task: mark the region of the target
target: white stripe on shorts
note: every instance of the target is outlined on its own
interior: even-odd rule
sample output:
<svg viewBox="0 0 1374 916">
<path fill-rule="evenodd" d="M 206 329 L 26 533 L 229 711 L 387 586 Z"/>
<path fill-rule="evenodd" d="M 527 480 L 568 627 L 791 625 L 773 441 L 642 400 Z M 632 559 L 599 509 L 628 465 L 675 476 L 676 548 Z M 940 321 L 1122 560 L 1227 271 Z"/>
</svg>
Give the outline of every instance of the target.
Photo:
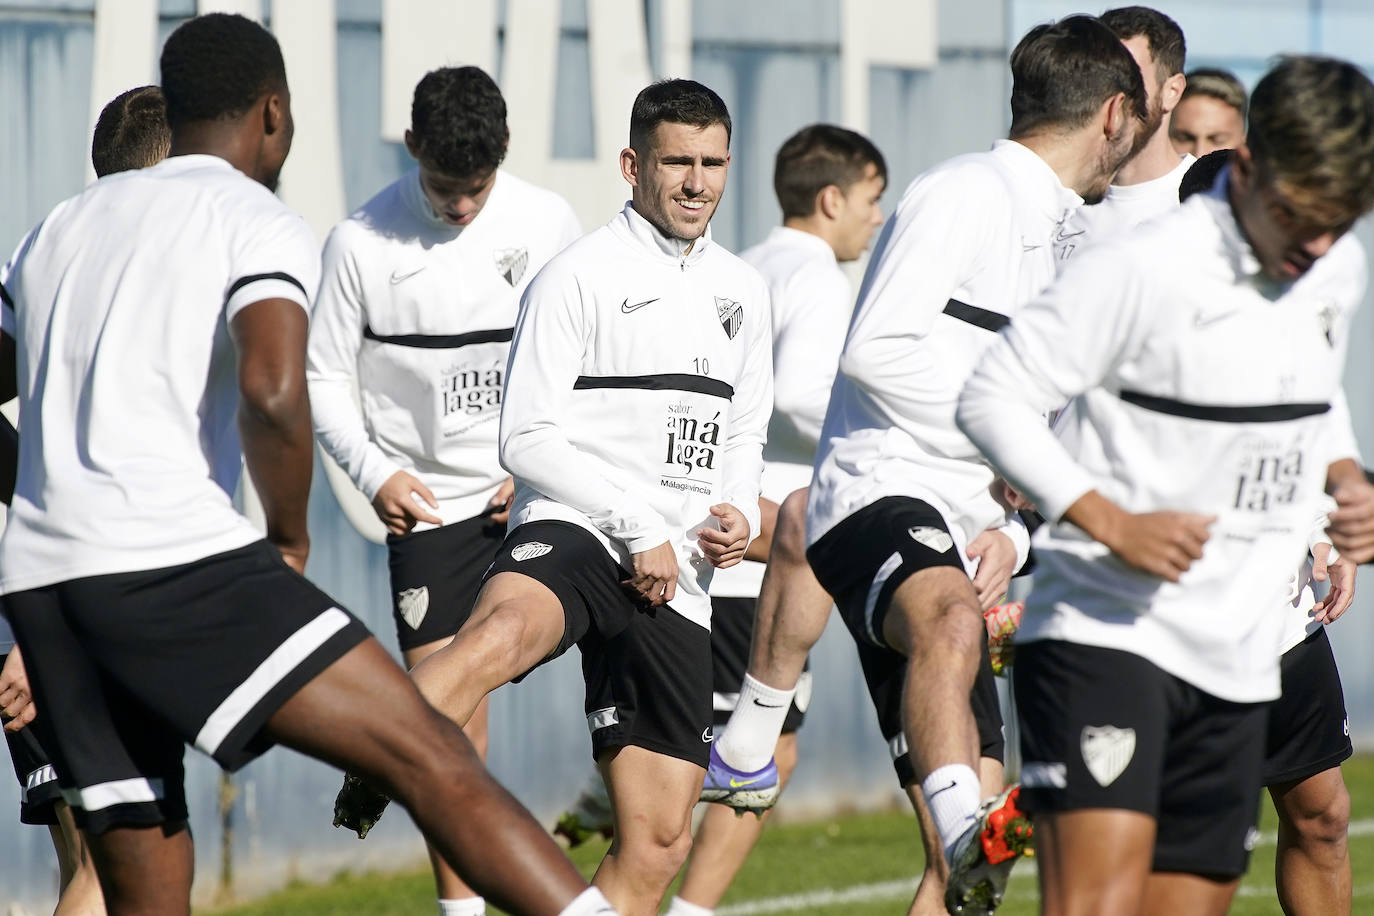
<svg viewBox="0 0 1374 916">
<path fill-rule="evenodd" d="M 63 789 L 62 794 L 65 802 L 72 807 L 79 807 L 88 812 L 98 811 L 120 804 L 154 802 L 164 797 L 164 781 L 159 779 L 135 778 L 113 781 L 75 790 Z"/>
<path fill-rule="evenodd" d="M 888 742 L 890 755 L 894 761 L 903 755 L 908 753 L 909 748 L 907 740 L 904 733 L 900 733 Z"/>
<path fill-rule="evenodd" d="M 51 765 L 44 765 L 34 770 L 28 774 L 21 788 L 21 801 L 27 802 L 31 793 L 40 787 L 57 781 L 57 777 Z"/>
<path fill-rule="evenodd" d="M 336 607 L 331 607 L 299 629 L 276 648 L 243 683 L 236 688 L 209 717 L 195 739 L 194 746 L 212 757 L 227 736 L 256 705 L 279 683 L 325 642 L 349 623 L 348 615 Z"/>
<path fill-rule="evenodd" d="M 739 692 L 718 692 L 713 692 L 713 710 L 717 712 L 732 712 L 738 704 Z"/>
<path fill-rule="evenodd" d="M 607 707 L 593 712 L 587 715 L 588 730 L 592 733 L 620 722 L 616 707 Z"/>
<path fill-rule="evenodd" d="M 879 595 L 891 575 L 898 569 L 902 561 L 902 556 L 900 552 L 894 552 L 878 569 L 868 591 L 865 602 L 863 619 L 865 627 L 871 640 L 878 646 L 887 646 L 880 634 L 875 631 L 873 617 Z"/>
</svg>

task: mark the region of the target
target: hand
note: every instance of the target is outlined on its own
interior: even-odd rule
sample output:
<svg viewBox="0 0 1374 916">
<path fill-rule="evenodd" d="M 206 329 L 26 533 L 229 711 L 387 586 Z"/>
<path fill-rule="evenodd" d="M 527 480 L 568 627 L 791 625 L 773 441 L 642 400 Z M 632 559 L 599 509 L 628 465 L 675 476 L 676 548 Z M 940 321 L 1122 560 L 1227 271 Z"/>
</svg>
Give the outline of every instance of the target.
<svg viewBox="0 0 1374 916">
<path fill-rule="evenodd" d="M 25 668 L 19 648 L 16 646 L 11 649 L 0 672 L 0 718 L 4 719 L 4 731 L 18 732 L 34 720 L 37 710 L 33 702 Z"/>
<path fill-rule="evenodd" d="M 1026 497 L 1017 489 L 1003 479 L 999 478 L 993 482 L 994 491 L 993 496 L 1006 508 L 1013 511 L 1035 510 L 1034 503 Z"/>
<path fill-rule="evenodd" d="M 673 600 L 679 569 L 676 552 L 670 542 L 665 542 L 657 546 L 632 555 L 634 569 L 632 577 L 621 584 L 651 606 L 662 606 Z"/>
<path fill-rule="evenodd" d="M 1139 514 L 1123 513 L 1107 539 L 1100 538 L 1120 559 L 1137 569 L 1172 582 L 1178 582 L 1182 574 L 1188 570 L 1194 561 L 1203 557 L 1203 547 L 1209 536 L 1209 528 L 1216 517 L 1172 511 Z"/>
<path fill-rule="evenodd" d="M 727 503 L 722 503 L 711 507 L 710 514 L 718 520 L 719 529 L 704 527 L 697 529 L 698 543 L 707 559 L 717 568 L 727 568 L 738 564 L 744 556 L 749 536 L 749 528 L 747 520 L 737 508 Z"/>
<path fill-rule="evenodd" d="M 983 611 L 987 611 L 996 606 L 1007 593 L 1016 561 L 1016 549 L 1011 539 L 1000 531 L 986 530 L 977 536 L 966 548 L 967 557 L 979 559 L 979 564 L 972 583 L 977 594 Z"/>
<path fill-rule="evenodd" d="M 437 509 L 438 504 L 433 494 L 418 478 L 403 470 L 395 473 L 379 488 L 371 503 L 390 534 L 401 535 L 408 533 L 418 521 L 442 526 L 443 520 L 426 509 L 414 496 L 417 495 L 432 508 Z"/>
<path fill-rule="evenodd" d="M 489 501 L 488 506 L 489 518 L 495 524 L 505 525 L 508 521 L 515 488 L 513 477 L 508 477 L 502 483 Z M 495 507 L 497 511 L 491 511 Z"/>
<path fill-rule="evenodd" d="M 1329 515 L 1329 524 L 1327 530 L 1333 544 L 1343 557 L 1355 564 L 1367 563 L 1374 559 L 1374 486 L 1362 478 L 1345 480 L 1333 489 L 1331 494 L 1337 502 L 1338 509 Z"/>
<path fill-rule="evenodd" d="M 1313 547 L 1313 570 L 1312 577 L 1315 582 L 1329 581 L 1329 593 L 1313 606 L 1312 617 L 1323 624 L 1330 624 L 1340 617 L 1350 606 L 1353 600 L 1358 565 L 1342 555 L 1330 561 L 1331 544 L 1319 543 Z"/>
</svg>

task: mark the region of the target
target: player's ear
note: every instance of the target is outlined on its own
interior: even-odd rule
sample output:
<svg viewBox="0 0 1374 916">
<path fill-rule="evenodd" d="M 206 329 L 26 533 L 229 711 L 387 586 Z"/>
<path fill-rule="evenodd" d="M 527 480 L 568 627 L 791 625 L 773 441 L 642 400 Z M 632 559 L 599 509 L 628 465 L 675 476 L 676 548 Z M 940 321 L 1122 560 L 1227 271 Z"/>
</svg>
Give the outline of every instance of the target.
<svg viewBox="0 0 1374 916">
<path fill-rule="evenodd" d="M 1246 144 L 1242 143 L 1235 148 L 1231 150 L 1228 162 L 1230 169 L 1230 182 L 1240 190 L 1250 190 L 1255 180 L 1256 166 L 1251 152 Z"/>
<path fill-rule="evenodd" d="M 621 150 L 620 161 L 622 175 L 632 187 L 637 187 L 639 183 L 639 164 L 637 152 L 632 147 L 627 147 Z"/>
<path fill-rule="evenodd" d="M 1160 90 L 1160 98 L 1162 111 L 1166 113 L 1172 112 L 1179 102 L 1186 87 L 1186 78 L 1183 73 L 1173 75 L 1166 79 Z"/>
<path fill-rule="evenodd" d="M 1126 95 L 1122 93 L 1117 93 L 1103 103 L 1099 111 L 1099 123 L 1105 138 L 1109 141 L 1114 141 L 1125 127 L 1128 119 L 1131 115 Z"/>
<path fill-rule="evenodd" d="M 816 211 L 827 219 L 833 220 L 839 217 L 844 201 L 844 195 L 836 185 L 827 185 L 817 194 L 816 205 Z"/>
<path fill-rule="evenodd" d="M 270 91 L 265 95 L 263 107 L 263 126 L 264 134 L 271 136 L 284 129 L 286 119 L 285 102 L 280 94 L 274 91 Z"/>
</svg>

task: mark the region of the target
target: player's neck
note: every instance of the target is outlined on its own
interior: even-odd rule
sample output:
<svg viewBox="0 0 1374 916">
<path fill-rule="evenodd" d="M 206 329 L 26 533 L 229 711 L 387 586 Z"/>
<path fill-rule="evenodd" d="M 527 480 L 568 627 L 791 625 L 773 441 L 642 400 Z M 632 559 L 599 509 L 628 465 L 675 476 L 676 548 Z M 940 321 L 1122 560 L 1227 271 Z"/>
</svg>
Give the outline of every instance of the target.
<svg viewBox="0 0 1374 916">
<path fill-rule="evenodd" d="M 1113 181 L 1114 186 L 1130 186 L 1162 178 L 1178 167 L 1181 158 L 1174 149 L 1169 138 L 1169 119 L 1167 115 L 1158 129 L 1146 145 L 1119 170 Z"/>
<path fill-rule="evenodd" d="M 832 225 L 818 214 L 805 217 L 786 217 L 783 222 L 784 227 L 814 235 L 822 240 L 831 248 L 832 252 L 836 251 L 836 244 L 833 237 L 834 229 Z"/>
<path fill-rule="evenodd" d="M 235 120 L 188 123 L 181 125 L 174 131 L 169 151 L 169 157 L 200 154 L 215 156 L 225 160 L 236 169 L 254 180 L 261 180 L 257 173 L 258 160 L 261 144 Z"/>
</svg>

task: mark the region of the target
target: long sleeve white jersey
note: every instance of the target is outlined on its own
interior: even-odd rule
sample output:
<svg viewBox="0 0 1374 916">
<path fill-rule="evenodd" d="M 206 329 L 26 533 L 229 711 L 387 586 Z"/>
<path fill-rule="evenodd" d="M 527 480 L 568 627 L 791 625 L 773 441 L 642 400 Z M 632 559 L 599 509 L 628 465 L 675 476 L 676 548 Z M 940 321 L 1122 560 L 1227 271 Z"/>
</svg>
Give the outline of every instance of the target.
<svg viewBox="0 0 1374 916">
<path fill-rule="evenodd" d="M 450 227 L 434 211 L 419 185 L 418 170 L 411 170 L 334 228 L 325 244 L 323 277 L 312 320 L 308 374 L 316 438 L 370 501 L 388 478 L 401 469 L 414 474 L 436 495 L 438 516 L 447 524 L 477 515 L 505 476 L 497 457 L 497 431 L 506 361 L 521 294 L 543 264 L 582 234 L 572 208 L 558 195 L 499 170 L 485 206 L 468 227 Z"/>
<path fill-rule="evenodd" d="M 960 156 L 937 166 L 913 181 L 881 233 L 861 288 L 826 415 L 808 505 L 808 541 L 814 543 L 838 522 L 884 496 L 901 495 L 922 499 L 941 512 L 963 558 L 966 544 L 985 530 L 1001 528 L 1017 545 L 1019 566 L 1024 562 L 1029 541 L 1018 517 L 1005 511 L 989 491 L 995 475 L 954 422 L 955 405 L 963 383 L 1001 325 L 1054 277 L 1053 236 L 1067 214 L 1081 204 L 1081 197 L 1063 186 L 1052 169 L 1035 153 L 1015 141 L 998 141 L 991 151 Z"/>
<path fill-rule="evenodd" d="M 708 508 L 723 501 L 739 508 L 756 534 L 762 451 L 772 400 L 771 337 L 767 288 L 757 271 L 704 236 L 691 245 L 664 237 L 628 204 L 620 214 L 555 257 L 531 283 L 523 299 L 511 349 L 500 426 L 500 461 L 517 479 L 510 527 L 543 519 L 568 521 L 593 533 L 619 563 L 630 569 L 633 554 L 670 542 L 679 556 L 680 572 L 672 608 L 709 630 L 711 564 L 700 554 L 696 531 L 714 522 Z"/>
<path fill-rule="evenodd" d="M 1328 414 L 1340 388 L 1349 320 L 1364 291 L 1366 267 L 1359 243 L 1345 237 L 1296 282 L 1284 286 L 1267 280 L 1232 216 L 1222 178 L 1216 188 L 1130 234 L 1076 254 L 1055 285 L 1017 316 L 971 375 L 960 401 L 958 422 L 997 467 L 1034 500 L 1049 521 L 1036 535 L 1037 575 L 1017 640 L 1057 639 L 1130 651 L 1214 696 L 1237 702 L 1266 702 L 1279 694 L 1278 653 L 1289 581 L 1303 559 L 1329 461 Z M 1093 488 L 1129 512 L 1176 510 L 1217 516 L 1202 555 L 1176 585 L 1130 567 L 1061 516 L 1078 499 Z M 1071 455 L 1040 419 L 1042 412 L 1080 394 L 1079 422 L 1092 428 Z"/>
<path fill-rule="evenodd" d="M 227 330 L 240 310 L 263 300 L 283 299 L 308 309 L 319 271 L 318 244 L 304 221 L 264 187 L 212 155 L 181 155 L 148 168 L 106 176 L 58 206 L 28 236 L 4 271 L 0 326 L 16 340 L 20 414 L 19 474 L 0 546 L 0 591 L 9 593 L 84 577 L 160 568 L 188 563 L 260 540 L 262 535 L 233 507 L 231 497 L 241 473 L 242 455 L 236 421 L 239 398 L 235 349 Z"/>
<path fill-rule="evenodd" d="M 1060 270 L 1076 252 L 1130 232 L 1149 220 L 1175 211 L 1179 205 L 1179 190 L 1184 176 L 1197 158 L 1185 154 L 1178 166 L 1160 178 L 1128 186 L 1113 185 L 1100 204 L 1078 208 L 1056 236 L 1056 252 Z M 1310 561 L 1304 561 L 1292 581 L 1286 604 L 1290 609 L 1279 655 L 1291 649 L 1323 625 L 1310 614 L 1316 602 Z M 1328 416 L 1332 460 L 1347 457 L 1360 461 L 1359 453 L 1343 388 L 1332 398 L 1332 409 Z M 1070 453 L 1077 454 L 1080 446 L 1077 438 L 1096 435 L 1094 430 L 1077 416 L 1080 400 L 1076 399 L 1059 412 L 1053 428 Z"/>
<path fill-rule="evenodd" d="M 763 497 L 779 504 L 790 492 L 809 485 L 819 436 L 853 305 L 853 290 L 830 245 L 815 234 L 787 227 L 775 227 L 764 241 L 739 255 L 758 270 L 768 285 L 772 316 L 773 402 L 765 447 L 761 492 Z M 711 586 L 712 596 L 756 597 L 766 564 L 745 560 L 733 567 L 716 571 Z"/>
<path fill-rule="evenodd" d="M 1160 215 L 1173 211 L 1179 205 L 1179 187 L 1188 170 L 1197 159 L 1191 155 L 1184 155 L 1174 169 L 1159 178 L 1131 185 L 1111 185 L 1103 199 L 1098 204 L 1079 207 L 1056 233 L 1054 247 L 1057 264 L 1061 269 L 1068 259 L 1088 246 L 1100 243 Z"/>
</svg>

